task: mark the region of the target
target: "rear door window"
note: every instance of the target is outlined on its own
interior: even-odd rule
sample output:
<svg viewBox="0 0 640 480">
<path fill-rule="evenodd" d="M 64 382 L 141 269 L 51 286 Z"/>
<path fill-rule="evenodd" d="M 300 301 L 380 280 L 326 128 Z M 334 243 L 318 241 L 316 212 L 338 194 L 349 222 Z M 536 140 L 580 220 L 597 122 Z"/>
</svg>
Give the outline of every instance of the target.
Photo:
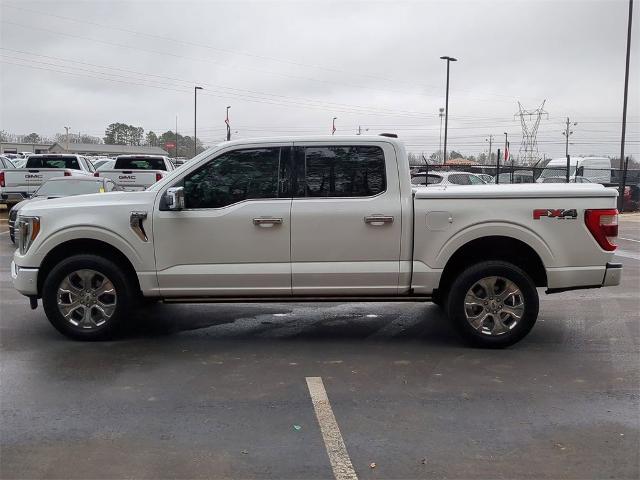
<svg viewBox="0 0 640 480">
<path fill-rule="evenodd" d="M 386 179 L 385 162 L 383 150 L 377 146 L 324 146 L 320 147 L 310 146 L 296 148 L 296 183 L 295 190 L 300 197 L 365 197 L 378 195 L 386 190 Z"/>
</svg>

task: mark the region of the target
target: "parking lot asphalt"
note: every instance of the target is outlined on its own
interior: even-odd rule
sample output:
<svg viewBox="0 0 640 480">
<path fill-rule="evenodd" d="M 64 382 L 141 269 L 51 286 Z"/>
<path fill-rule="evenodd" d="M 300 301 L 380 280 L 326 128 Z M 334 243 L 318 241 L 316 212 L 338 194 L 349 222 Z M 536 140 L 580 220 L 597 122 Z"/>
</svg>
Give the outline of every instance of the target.
<svg viewBox="0 0 640 480">
<path fill-rule="evenodd" d="M 282 479 L 333 478 L 333 473 L 306 379 L 320 376 L 357 478 L 638 478 L 640 474 L 640 218 L 628 217 L 621 221 L 619 246 L 624 269 L 621 287 L 542 295 L 539 322 L 528 337 L 507 350 L 492 351 L 463 347 L 436 306 L 418 303 L 175 305 L 157 305 L 137 314 L 123 339 L 98 343 L 73 342 L 59 335 L 48 323 L 41 307 L 30 311 L 27 300 L 12 289 L 9 266 L 13 248 L 0 222 L 0 478 L 233 478 Z"/>
</svg>

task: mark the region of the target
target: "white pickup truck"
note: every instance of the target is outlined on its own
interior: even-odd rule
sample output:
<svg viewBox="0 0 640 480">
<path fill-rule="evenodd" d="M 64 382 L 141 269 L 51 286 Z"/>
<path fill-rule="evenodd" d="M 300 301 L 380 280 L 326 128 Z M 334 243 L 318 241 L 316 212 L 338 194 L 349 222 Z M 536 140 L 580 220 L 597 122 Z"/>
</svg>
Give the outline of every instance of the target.
<svg viewBox="0 0 640 480">
<path fill-rule="evenodd" d="M 145 155 L 122 155 L 117 157 L 113 169 L 96 171 L 93 175 L 111 179 L 118 186 L 127 191 L 133 191 L 144 190 L 163 178 L 167 173 L 175 169 L 174 165 L 169 158 L 163 156 Z"/>
<path fill-rule="evenodd" d="M 79 155 L 67 154 L 32 154 L 28 158 L 24 168 L 0 170 L 0 202 L 9 205 L 15 204 L 27 198 L 33 193 L 46 181 L 54 177 L 84 175 L 92 175 L 95 170 L 91 162 Z"/>
<path fill-rule="evenodd" d="M 59 331 L 77 340 L 109 337 L 120 325 L 135 319 L 131 309 L 145 298 L 168 302 L 323 301 L 434 301 L 443 307 L 463 338 L 479 346 L 505 347 L 527 335 L 538 317 L 538 287 L 546 287 L 547 293 L 620 284 L 622 266 L 612 262 L 617 232 L 616 190 L 590 184 L 474 185 L 470 186 L 412 187 L 404 144 L 392 137 L 330 137 L 235 140 L 213 147 L 142 192 L 118 192 L 50 200 L 21 208 L 17 222 L 19 244 L 11 268 L 15 289 L 30 298 L 33 309 L 41 297 L 47 317 Z"/>
</svg>

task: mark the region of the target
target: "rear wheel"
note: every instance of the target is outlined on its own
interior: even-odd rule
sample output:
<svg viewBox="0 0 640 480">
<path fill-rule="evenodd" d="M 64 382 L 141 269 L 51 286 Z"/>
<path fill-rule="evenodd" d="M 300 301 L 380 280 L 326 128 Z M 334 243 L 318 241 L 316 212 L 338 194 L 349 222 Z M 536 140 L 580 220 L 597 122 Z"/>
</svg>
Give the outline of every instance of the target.
<svg viewBox="0 0 640 480">
<path fill-rule="evenodd" d="M 525 272 L 513 264 L 501 261 L 489 261 L 476 264 L 461 272 L 450 288 L 447 303 L 447 314 L 463 338 L 476 346 L 492 348 L 502 348 L 513 344 L 525 337 L 534 325 L 538 316 L 539 301 L 535 284 Z"/>
<path fill-rule="evenodd" d="M 125 320 L 131 306 L 132 294 L 135 290 L 130 280 L 118 264 L 104 257 L 87 254 L 81 254 L 64 259 L 51 270 L 44 281 L 42 293 L 43 307 L 48 318 L 55 328 L 68 337 L 81 340 L 101 340 L 111 337 Z"/>
</svg>

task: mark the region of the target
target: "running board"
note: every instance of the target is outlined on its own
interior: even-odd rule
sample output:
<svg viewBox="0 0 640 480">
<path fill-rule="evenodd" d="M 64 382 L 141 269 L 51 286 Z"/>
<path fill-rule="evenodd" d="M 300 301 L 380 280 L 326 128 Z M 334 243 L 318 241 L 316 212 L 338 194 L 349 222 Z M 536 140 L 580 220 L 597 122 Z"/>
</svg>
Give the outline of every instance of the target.
<svg viewBox="0 0 640 480">
<path fill-rule="evenodd" d="M 342 303 L 365 302 L 413 302 L 432 301 L 432 296 L 425 296 L 414 295 L 410 296 L 340 296 L 330 297 L 324 296 L 320 297 L 310 296 L 264 297 L 201 297 L 163 298 L 162 303 L 314 303 L 323 302 Z"/>
</svg>

